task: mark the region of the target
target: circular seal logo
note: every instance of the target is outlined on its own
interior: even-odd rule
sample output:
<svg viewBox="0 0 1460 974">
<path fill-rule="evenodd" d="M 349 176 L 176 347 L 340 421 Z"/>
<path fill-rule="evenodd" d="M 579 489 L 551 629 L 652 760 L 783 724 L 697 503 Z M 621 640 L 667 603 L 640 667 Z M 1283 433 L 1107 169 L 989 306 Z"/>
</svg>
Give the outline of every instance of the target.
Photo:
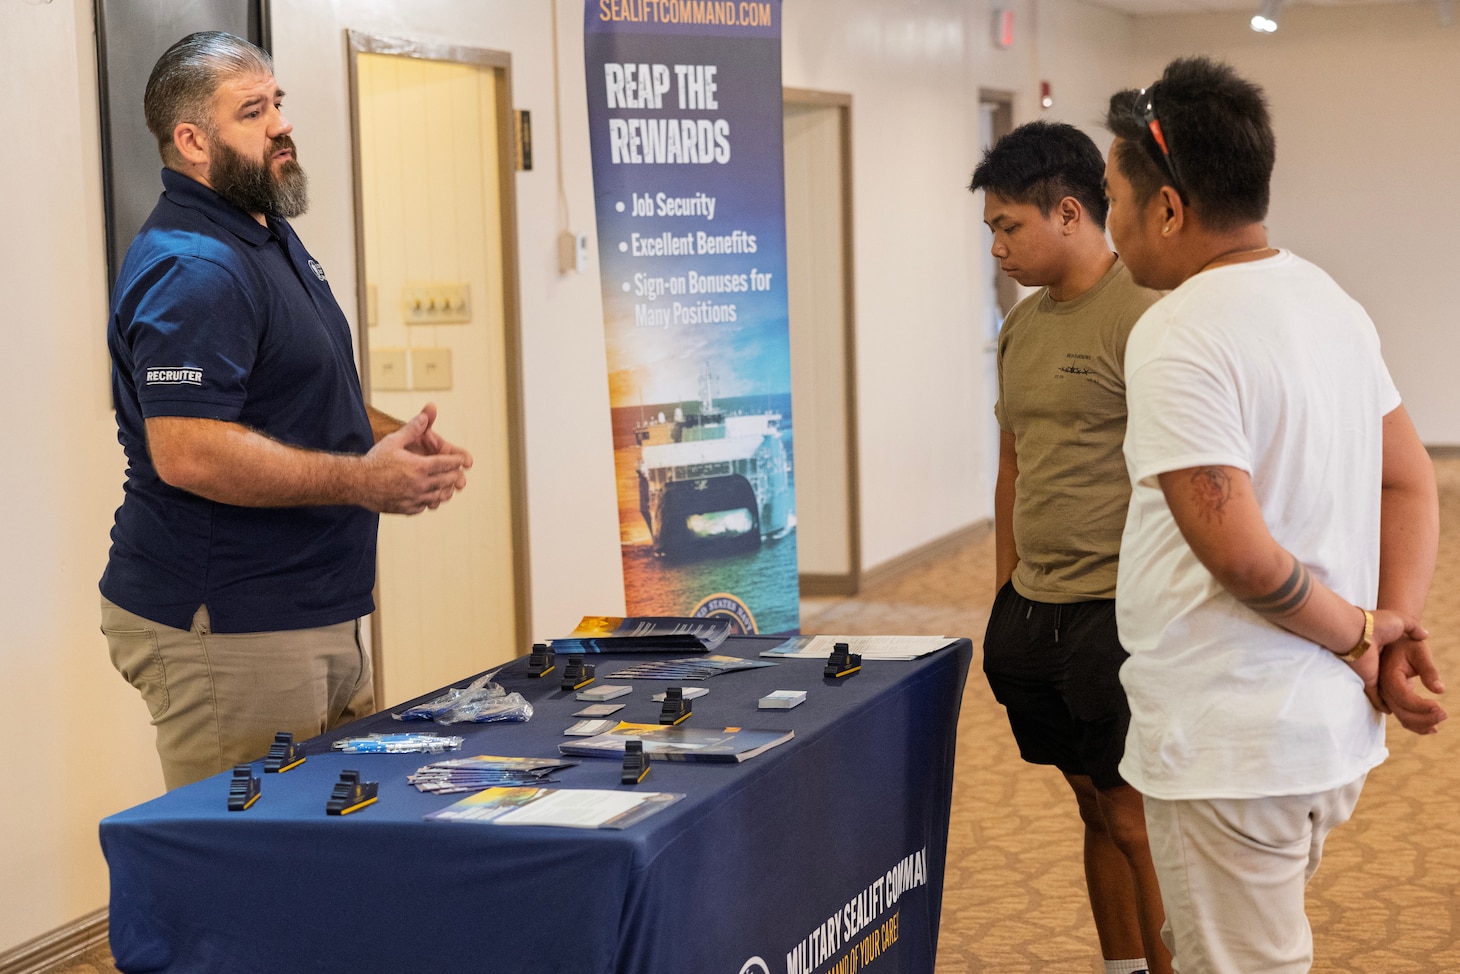
<svg viewBox="0 0 1460 974">
<path fill-rule="evenodd" d="M 768 966 L 764 960 L 759 956 L 755 956 L 746 961 L 738 974 L 770 974 Z"/>
<path fill-rule="evenodd" d="M 747 606 L 739 598 L 727 593 L 717 593 L 704 599 L 694 609 L 690 615 L 699 618 L 727 618 L 731 620 L 734 634 L 755 634 L 758 630 L 753 616 Z"/>
</svg>

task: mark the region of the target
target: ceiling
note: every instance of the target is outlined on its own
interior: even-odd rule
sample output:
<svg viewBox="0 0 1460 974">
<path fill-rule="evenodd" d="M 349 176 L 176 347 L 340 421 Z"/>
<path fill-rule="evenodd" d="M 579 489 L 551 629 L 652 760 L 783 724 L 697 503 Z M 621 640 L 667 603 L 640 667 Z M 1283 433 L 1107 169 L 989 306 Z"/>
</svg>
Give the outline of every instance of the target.
<svg viewBox="0 0 1460 974">
<path fill-rule="evenodd" d="M 1125 13 L 1136 15 L 1187 13 L 1198 13 L 1235 10 L 1250 11 L 1257 9 L 1260 0 L 1092 0 L 1098 5 Z M 1435 3 L 1437 0 L 1288 0 L 1289 5 L 1334 6 L 1350 6 L 1379 3 Z"/>
</svg>

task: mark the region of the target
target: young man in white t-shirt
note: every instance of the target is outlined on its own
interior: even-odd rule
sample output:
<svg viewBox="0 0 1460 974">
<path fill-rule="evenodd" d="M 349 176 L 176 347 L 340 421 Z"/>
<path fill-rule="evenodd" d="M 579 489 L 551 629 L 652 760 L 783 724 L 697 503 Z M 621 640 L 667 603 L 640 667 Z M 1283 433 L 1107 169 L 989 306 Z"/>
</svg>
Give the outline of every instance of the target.
<svg viewBox="0 0 1460 974">
<path fill-rule="evenodd" d="M 1264 226 L 1275 144 L 1262 91 L 1221 63 L 1188 57 L 1172 62 L 1152 87 L 1113 95 L 1106 122 L 1115 136 L 1106 169 L 1110 235 L 1139 284 L 1170 291 L 1133 328 L 1125 356 L 1129 418 L 1124 452 L 1133 489 L 1124 535 L 1116 605 L 1121 641 L 1131 656 L 1120 672 L 1133 714 L 1121 774 L 1144 795 L 1149 838 L 1167 914 L 1168 940 L 1181 974 L 1301 974 L 1312 966 L 1312 942 L 1302 900 L 1328 831 L 1350 817 L 1367 772 L 1386 758 L 1383 712 L 1392 711 L 1407 729 L 1432 733 L 1446 714 L 1412 687 L 1416 674 L 1432 692 L 1442 690 L 1420 622 L 1437 552 L 1438 510 L 1433 469 L 1386 369 L 1372 321 L 1321 269 L 1269 244 Z"/>
</svg>

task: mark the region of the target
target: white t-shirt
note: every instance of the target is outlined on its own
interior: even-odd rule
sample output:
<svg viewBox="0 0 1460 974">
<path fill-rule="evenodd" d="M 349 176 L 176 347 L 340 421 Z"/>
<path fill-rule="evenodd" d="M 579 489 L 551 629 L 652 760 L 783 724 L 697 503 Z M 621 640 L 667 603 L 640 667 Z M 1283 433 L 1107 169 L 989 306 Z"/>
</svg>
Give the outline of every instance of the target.
<svg viewBox="0 0 1460 974">
<path fill-rule="evenodd" d="M 1385 760 L 1383 718 L 1365 698 L 1359 677 L 1333 654 L 1259 616 L 1226 591 L 1200 563 L 1180 534 L 1159 487 L 1158 473 L 1220 464 L 1248 471 L 1266 523 L 1277 542 L 1344 599 L 1368 608 L 1377 597 L 1383 416 L 1399 406 L 1399 397 L 1380 354 L 1378 337 L 1367 313 L 1319 268 L 1285 251 L 1274 257 L 1200 272 L 1150 308 L 1131 332 L 1126 358 L 1129 415 L 1125 451 L 1133 492 L 1123 536 L 1116 605 L 1121 642 L 1131 655 L 1120 672 L 1133 714 L 1120 773 L 1141 792 L 1161 799 L 1242 798 L 1313 793 L 1348 783 Z"/>
</svg>

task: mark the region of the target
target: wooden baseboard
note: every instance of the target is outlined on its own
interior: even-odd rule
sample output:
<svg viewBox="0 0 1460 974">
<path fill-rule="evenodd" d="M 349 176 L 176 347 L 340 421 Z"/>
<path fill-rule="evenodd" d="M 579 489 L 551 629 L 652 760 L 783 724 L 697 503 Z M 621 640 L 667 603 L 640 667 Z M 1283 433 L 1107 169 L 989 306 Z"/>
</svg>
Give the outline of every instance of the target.
<svg viewBox="0 0 1460 974">
<path fill-rule="evenodd" d="M 963 545 L 982 540 L 992 529 L 992 519 L 984 519 L 953 531 L 863 572 L 860 587 L 865 588 L 893 580 L 901 575 L 917 568 Z"/>
<path fill-rule="evenodd" d="M 1432 460 L 1441 459 L 1453 459 L 1460 458 L 1460 445 L 1427 445 L 1426 448 Z"/>
<path fill-rule="evenodd" d="M 103 908 L 0 954 L 0 974 L 41 974 L 62 963 L 76 959 L 89 950 L 105 942 L 108 935 L 108 909 Z"/>
<path fill-rule="evenodd" d="M 844 574 L 799 574 L 799 589 L 801 597 L 806 598 L 848 596 L 856 594 L 859 589 L 858 578 L 853 572 Z"/>
</svg>

